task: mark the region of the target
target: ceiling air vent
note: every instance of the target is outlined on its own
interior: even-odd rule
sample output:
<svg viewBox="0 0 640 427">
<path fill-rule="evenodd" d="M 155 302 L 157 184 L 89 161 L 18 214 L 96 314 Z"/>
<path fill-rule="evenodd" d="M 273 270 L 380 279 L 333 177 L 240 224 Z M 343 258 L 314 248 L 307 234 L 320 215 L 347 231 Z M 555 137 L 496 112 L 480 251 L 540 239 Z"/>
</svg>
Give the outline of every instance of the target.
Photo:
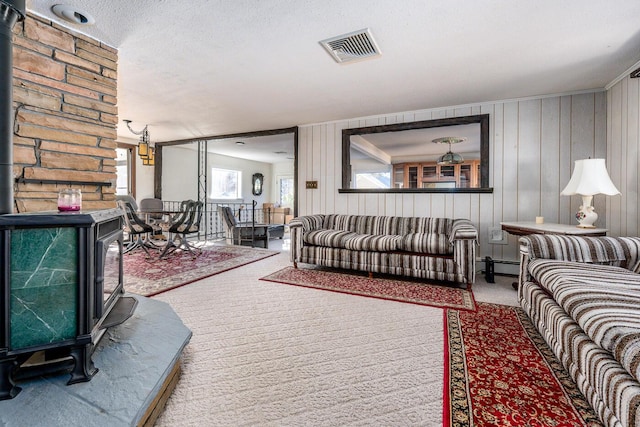
<svg viewBox="0 0 640 427">
<path fill-rule="evenodd" d="M 341 63 L 371 58 L 376 57 L 381 55 L 380 50 L 373 38 L 369 28 L 320 41 L 320 43 L 337 62 Z"/>
</svg>

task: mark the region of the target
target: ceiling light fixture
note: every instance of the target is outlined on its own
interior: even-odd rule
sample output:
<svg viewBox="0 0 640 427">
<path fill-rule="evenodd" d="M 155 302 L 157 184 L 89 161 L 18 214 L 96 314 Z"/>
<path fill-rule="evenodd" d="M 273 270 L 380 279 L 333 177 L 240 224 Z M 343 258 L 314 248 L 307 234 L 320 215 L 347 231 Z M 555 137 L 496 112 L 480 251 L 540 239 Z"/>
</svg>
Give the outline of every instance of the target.
<svg viewBox="0 0 640 427">
<path fill-rule="evenodd" d="M 54 5 L 51 9 L 55 15 L 68 22 L 79 25 L 91 25 L 95 24 L 95 19 L 89 14 L 74 7 L 67 5 L 57 4 L 59 5 Z"/>
<path fill-rule="evenodd" d="M 464 161 L 463 157 L 459 154 L 451 152 L 451 144 L 454 144 L 466 141 L 468 138 L 458 137 L 442 137 L 431 140 L 434 143 L 441 144 L 445 143 L 449 145 L 449 151 L 438 158 L 437 163 L 439 165 L 453 165 L 463 163 Z"/>
<path fill-rule="evenodd" d="M 147 124 L 141 131 L 136 131 L 131 128 L 130 124 L 132 120 L 123 120 L 126 124 L 128 128 L 133 134 L 137 135 L 141 135 L 140 140 L 138 147 L 138 153 L 144 165 L 155 166 L 155 148 L 151 144 L 150 137 Z"/>
</svg>

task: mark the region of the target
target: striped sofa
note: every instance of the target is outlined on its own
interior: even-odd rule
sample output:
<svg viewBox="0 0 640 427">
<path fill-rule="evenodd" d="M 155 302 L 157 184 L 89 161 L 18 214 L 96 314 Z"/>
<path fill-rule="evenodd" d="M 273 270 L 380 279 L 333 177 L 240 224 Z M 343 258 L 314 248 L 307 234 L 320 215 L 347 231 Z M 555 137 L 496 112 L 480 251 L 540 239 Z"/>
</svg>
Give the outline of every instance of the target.
<svg viewBox="0 0 640 427">
<path fill-rule="evenodd" d="M 441 218 L 376 216 L 329 214 L 320 214 L 298 217 L 290 222 L 291 238 L 291 258 L 296 268 L 298 262 L 353 270 L 400 275 L 436 280 L 457 282 L 465 285 L 470 289 L 475 279 L 474 261 L 477 242 L 477 230 L 469 220 Z"/>
<path fill-rule="evenodd" d="M 640 426 L 640 237 L 582 237 L 551 235 L 531 235 L 520 238 L 521 265 L 518 295 L 520 304 L 606 426 Z"/>
</svg>

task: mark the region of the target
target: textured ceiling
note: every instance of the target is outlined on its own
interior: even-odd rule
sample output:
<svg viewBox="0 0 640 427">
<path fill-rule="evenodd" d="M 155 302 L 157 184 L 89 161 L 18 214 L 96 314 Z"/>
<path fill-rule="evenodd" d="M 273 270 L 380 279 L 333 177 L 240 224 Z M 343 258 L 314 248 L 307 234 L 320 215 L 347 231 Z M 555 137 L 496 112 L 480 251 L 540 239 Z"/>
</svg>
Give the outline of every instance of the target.
<svg viewBox="0 0 640 427">
<path fill-rule="evenodd" d="M 134 129 L 148 124 L 153 141 L 162 141 L 272 129 L 349 118 L 495 100 L 602 88 L 640 59 L 640 4 L 639 0 L 593 1 L 522 0 L 444 1 L 406 0 L 196 0 L 61 0 L 92 14 L 97 23 L 86 28 L 62 23 L 119 49 L 118 104 L 120 119 L 131 119 Z M 338 65 L 319 44 L 320 40 L 369 27 L 383 52 L 380 58 Z M 59 22 L 50 10 L 59 0 L 27 0 L 27 10 Z M 121 123 L 117 132 L 122 139 L 133 137 Z"/>
</svg>

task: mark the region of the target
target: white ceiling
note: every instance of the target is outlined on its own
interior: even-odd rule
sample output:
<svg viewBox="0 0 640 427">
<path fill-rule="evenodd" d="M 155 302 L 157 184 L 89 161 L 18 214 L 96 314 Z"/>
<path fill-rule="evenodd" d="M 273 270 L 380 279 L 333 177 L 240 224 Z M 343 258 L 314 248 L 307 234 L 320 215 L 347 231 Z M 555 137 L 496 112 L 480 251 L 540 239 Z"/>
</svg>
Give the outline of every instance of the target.
<svg viewBox="0 0 640 427">
<path fill-rule="evenodd" d="M 152 140 L 165 141 L 289 127 L 297 125 L 405 111 L 530 96 L 603 88 L 640 59 L 640 1 L 636 0 L 510 0 L 458 0 L 438 1 L 414 0 L 143 0 L 27 0 L 27 10 L 60 23 L 50 6 L 62 2 L 89 13 L 96 19 L 95 25 L 82 27 L 60 22 L 119 49 L 118 106 L 120 119 L 130 119 L 135 130 L 148 123 Z M 383 54 L 380 58 L 338 65 L 317 41 L 369 27 Z M 135 138 L 121 122 L 118 128 L 119 139 Z"/>
</svg>

